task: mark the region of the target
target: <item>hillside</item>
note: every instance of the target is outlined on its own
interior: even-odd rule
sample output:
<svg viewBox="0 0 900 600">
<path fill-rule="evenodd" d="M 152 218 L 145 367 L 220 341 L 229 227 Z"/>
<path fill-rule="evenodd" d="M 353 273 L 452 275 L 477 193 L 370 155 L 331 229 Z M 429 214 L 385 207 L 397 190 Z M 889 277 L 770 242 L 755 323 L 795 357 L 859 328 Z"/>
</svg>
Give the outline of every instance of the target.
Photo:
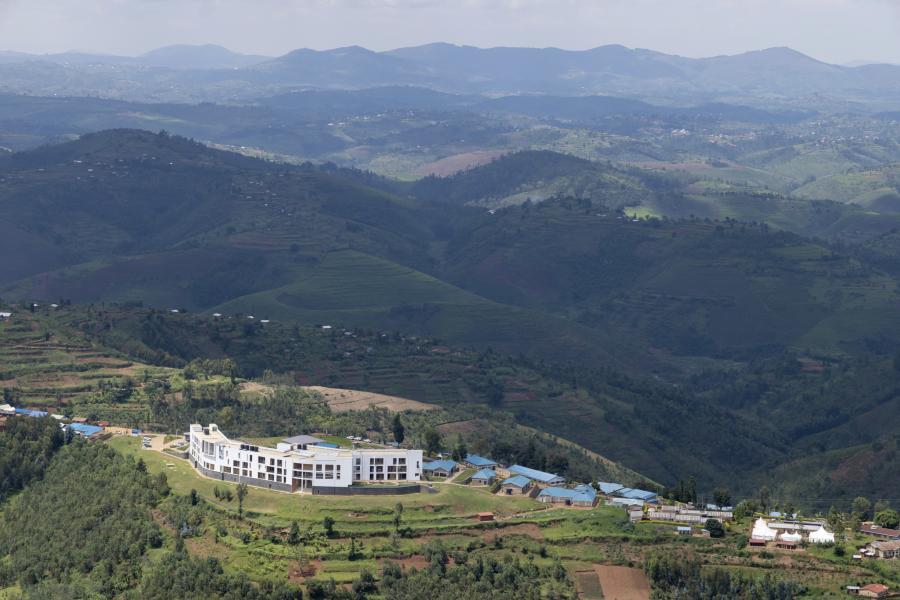
<svg viewBox="0 0 900 600">
<path fill-rule="evenodd" d="M 424 182 L 429 195 L 393 194 L 404 186 L 359 172 L 329 167 L 283 165 L 213 150 L 181 138 L 130 131 L 113 131 L 0 159 L 0 205 L 6 212 L 1 296 L 22 301 L 142 304 L 156 311 L 144 316 L 86 317 L 75 327 L 146 363 L 175 367 L 195 358 L 233 358 L 246 376 L 259 377 L 267 370 L 289 374 L 294 382 L 383 393 L 448 407 L 497 404 L 524 423 L 575 442 L 664 483 L 692 474 L 705 483 L 726 483 L 735 468 L 747 474 L 743 487 L 767 480 L 767 468 L 823 450 L 841 450 L 880 440 L 895 426 L 892 357 L 899 339 L 895 247 L 890 233 L 875 237 L 867 247 L 834 246 L 754 223 L 730 220 L 635 218 L 601 203 L 625 184 L 622 198 L 641 185 L 657 200 L 686 197 L 666 191 L 673 180 L 554 155 L 514 155 L 449 179 Z M 600 176 L 595 199 L 553 199 L 490 211 L 463 205 L 474 189 L 498 195 L 512 188 L 533 186 L 558 173 L 561 177 Z M 292 325 L 346 327 L 351 333 L 343 344 L 303 346 L 318 337 L 290 333 Z M 810 374 L 797 367 L 807 360 L 826 363 L 829 375 L 818 398 L 809 397 Z M 404 340 L 429 340 L 424 356 L 419 342 L 405 342 L 374 359 L 384 345 L 375 331 Z M 809 204 L 826 224 L 847 215 L 827 205 Z M 724 392 L 723 380 L 735 383 L 741 402 Z M 222 313 L 232 318 L 221 323 L 193 313 Z"/>
</svg>

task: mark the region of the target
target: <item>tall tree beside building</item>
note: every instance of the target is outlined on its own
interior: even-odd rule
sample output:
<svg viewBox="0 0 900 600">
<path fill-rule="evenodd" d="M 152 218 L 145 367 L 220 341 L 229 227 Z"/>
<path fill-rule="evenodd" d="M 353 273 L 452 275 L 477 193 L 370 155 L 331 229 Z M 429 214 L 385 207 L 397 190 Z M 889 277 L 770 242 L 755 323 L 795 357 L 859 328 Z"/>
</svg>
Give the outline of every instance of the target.
<svg viewBox="0 0 900 600">
<path fill-rule="evenodd" d="M 405 438 L 405 427 L 402 421 L 399 413 L 396 413 L 393 419 L 392 426 L 392 430 L 395 441 L 399 444 L 402 444 Z"/>
</svg>

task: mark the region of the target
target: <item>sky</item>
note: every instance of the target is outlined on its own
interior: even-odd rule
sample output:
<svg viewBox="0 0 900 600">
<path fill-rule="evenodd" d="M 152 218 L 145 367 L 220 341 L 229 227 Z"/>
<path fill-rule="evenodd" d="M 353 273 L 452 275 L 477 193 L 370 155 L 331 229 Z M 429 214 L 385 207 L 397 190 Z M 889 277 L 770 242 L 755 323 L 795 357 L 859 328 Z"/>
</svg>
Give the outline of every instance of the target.
<svg viewBox="0 0 900 600">
<path fill-rule="evenodd" d="M 522 46 L 584 49 L 613 43 L 694 57 L 736 53 L 776 46 L 788 46 L 822 60 L 841 64 L 859 60 L 900 63 L 900 0 L 0 0 L 0 49 L 39 53 L 79 51 L 134 55 L 171 43 L 220 44 L 235 51 L 276 56 L 301 47 L 324 49 L 353 45 L 382 50 L 439 41 L 480 46 Z"/>
</svg>

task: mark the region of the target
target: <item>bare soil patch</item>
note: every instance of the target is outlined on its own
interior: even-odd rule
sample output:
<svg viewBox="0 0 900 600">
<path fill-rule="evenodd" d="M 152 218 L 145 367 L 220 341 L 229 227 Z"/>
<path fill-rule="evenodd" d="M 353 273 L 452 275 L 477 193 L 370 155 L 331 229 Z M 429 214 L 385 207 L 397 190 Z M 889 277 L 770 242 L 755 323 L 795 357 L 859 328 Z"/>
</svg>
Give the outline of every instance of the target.
<svg viewBox="0 0 900 600">
<path fill-rule="evenodd" d="M 320 393 L 324 398 L 333 412 L 361 411 L 373 407 L 383 408 L 393 412 L 434 410 L 435 406 L 410 399 L 370 392 L 317 386 L 309 386 L 304 389 Z"/>
<path fill-rule="evenodd" d="M 272 387 L 267 385 L 256 382 L 248 382 L 250 381 L 241 383 L 239 387 L 242 392 L 253 393 L 264 395 L 270 394 L 274 391 Z"/>
<path fill-rule="evenodd" d="M 599 579 L 604 599 L 610 600 L 650 600 L 650 587 L 647 578 L 640 569 L 617 566 L 595 565 L 594 569 Z"/>
</svg>

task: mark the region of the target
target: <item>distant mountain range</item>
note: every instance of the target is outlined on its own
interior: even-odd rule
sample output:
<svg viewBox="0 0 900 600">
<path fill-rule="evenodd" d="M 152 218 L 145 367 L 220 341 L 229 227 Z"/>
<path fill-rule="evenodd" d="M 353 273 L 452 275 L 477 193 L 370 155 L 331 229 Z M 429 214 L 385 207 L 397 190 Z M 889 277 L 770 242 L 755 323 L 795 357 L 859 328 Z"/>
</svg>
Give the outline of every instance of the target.
<svg viewBox="0 0 900 600">
<path fill-rule="evenodd" d="M 609 95 L 680 104 L 727 102 L 766 106 L 812 106 L 838 109 L 871 108 L 882 110 L 900 107 L 900 66 L 881 64 L 846 66 L 825 63 L 783 46 L 735 55 L 695 59 L 611 44 L 580 52 L 553 48 L 481 48 L 440 43 L 380 52 L 354 46 L 323 51 L 300 49 L 276 58 L 235 53 L 221 46 L 169 46 L 135 57 L 72 53 L 36 55 L 0 52 L 0 91 L 40 94 L 97 95 L 136 100 L 176 100 L 245 101 L 296 89 L 353 89 L 393 85 L 414 85 L 457 94 L 498 94 Z"/>
</svg>

